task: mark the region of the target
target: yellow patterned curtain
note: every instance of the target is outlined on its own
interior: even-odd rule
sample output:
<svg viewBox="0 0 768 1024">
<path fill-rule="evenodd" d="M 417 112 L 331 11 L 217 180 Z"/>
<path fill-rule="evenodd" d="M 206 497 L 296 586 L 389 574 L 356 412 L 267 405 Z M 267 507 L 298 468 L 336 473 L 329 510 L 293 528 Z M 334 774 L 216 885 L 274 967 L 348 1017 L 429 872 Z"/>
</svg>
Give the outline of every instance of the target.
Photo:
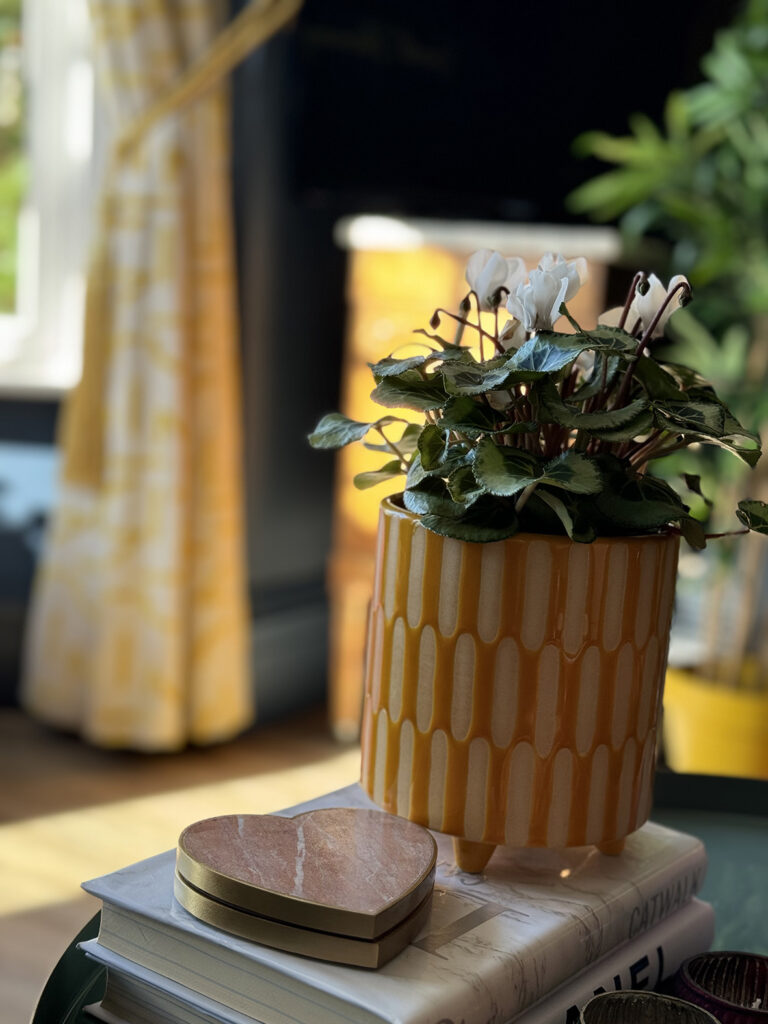
<svg viewBox="0 0 768 1024">
<path fill-rule="evenodd" d="M 226 6 L 216 0 L 91 0 L 96 55 L 115 136 L 105 180 L 87 295 L 83 378 L 64 409 L 60 434 L 63 465 L 57 501 L 30 608 L 21 696 L 25 709 L 46 722 L 78 732 L 97 745 L 146 750 L 175 750 L 190 742 L 211 743 L 232 736 L 251 723 L 253 713 L 248 648 L 235 283 L 230 203 L 229 112 L 224 77 L 240 59 L 294 16 L 301 0 L 256 0 L 224 29 Z"/>
</svg>

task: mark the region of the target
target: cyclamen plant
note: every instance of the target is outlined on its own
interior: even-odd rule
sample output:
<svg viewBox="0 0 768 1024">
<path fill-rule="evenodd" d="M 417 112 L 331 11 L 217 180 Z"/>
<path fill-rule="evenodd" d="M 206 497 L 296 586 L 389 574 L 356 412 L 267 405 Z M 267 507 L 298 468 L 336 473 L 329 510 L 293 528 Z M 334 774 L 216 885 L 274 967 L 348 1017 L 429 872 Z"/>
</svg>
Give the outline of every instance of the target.
<svg viewBox="0 0 768 1024">
<path fill-rule="evenodd" d="M 587 544 L 599 536 L 678 532 L 695 548 L 704 548 L 708 536 L 678 492 L 667 482 L 649 473 L 649 463 L 696 444 L 720 445 L 753 467 L 761 456 L 760 437 L 744 428 L 694 368 L 658 360 L 652 351 L 673 311 L 688 302 L 692 292 L 685 277 L 674 277 L 666 289 L 654 274 L 636 273 L 623 306 L 600 316 L 597 326 L 585 328 L 573 319 L 567 305 L 586 279 L 587 261 L 548 253 L 529 274 L 522 259 L 483 249 L 470 256 L 465 273 L 469 288 L 456 313 L 437 308 L 428 329 L 414 332 L 426 338 L 424 354 L 387 357 L 371 366 L 375 386 L 371 397 L 384 408 L 416 410 L 424 415 L 423 425 L 390 413 L 368 424 L 334 413 L 324 416 L 308 439 L 315 448 L 336 449 L 374 433 L 380 439 L 365 446 L 394 456 L 381 467 L 354 478 L 361 489 L 405 474 L 402 502 L 432 531 L 462 540 L 490 542 L 522 532 L 561 534 Z M 745 499 L 735 512 L 746 531 L 768 532 L 768 504 Z M 699 477 L 686 474 L 685 487 L 700 495 Z M 553 329 L 562 316 L 571 326 L 572 334 Z M 463 342 L 466 335 L 475 339 L 475 352 Z M 501 324 L 501 306 L 511 315 Z"/>
</svg>

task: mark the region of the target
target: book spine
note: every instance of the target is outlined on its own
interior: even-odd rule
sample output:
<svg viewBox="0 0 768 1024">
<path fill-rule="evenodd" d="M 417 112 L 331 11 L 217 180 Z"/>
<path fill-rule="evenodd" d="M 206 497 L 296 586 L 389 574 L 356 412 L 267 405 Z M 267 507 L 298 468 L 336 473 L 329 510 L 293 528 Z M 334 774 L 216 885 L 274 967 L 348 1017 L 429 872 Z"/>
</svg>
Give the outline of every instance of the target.
<svg viewBox="0 0 768 1024">
<path fill-rule="evenodd" d="M 518 942 L 515 935 L 514 909 L 506 899 L 504 904 L 484 885 L 471 883 L 461 896 L 477 895 L 476 911 L 465 916 L 473 931 L 471 946 L 461 935 L 460 922 L 456 922 L 449 937 L 458 941 L 455 947 L 445 943 L 445 934 L 421 936 L 413 945 L 450 960 L 458 983 L 452 991 L 446 986 L 443 1015 L 448 1021 L 489 1017 L 496 1012 L 503 1021 L 523 1012 L 564 982 L 627 941 L 637 938 L 687 904 L 700 889 L 706 873 L 706 851 L 700 843 L 679 856 L 653 868 L 636 879 L 617 885 L 614 892 L 600 900 L 578 873 L 566 880 L 567 900 L 561 891 L 541 900 L 537 909 L 543 914 L 563 913 L 563 925 L 546 936 L 531 935 L 530 952 L 515 958 L 516 970 L 509 974 L 510 951 L 522 951 L 524 930 Z M 478 1012 L 478 996 L 459 983 L 472 975 L 483 991 L 484 1011 Z M 413 1016 L 413 1024 L 431 1024 L 433 1017 L 422 1012 Z M 475 914 L 484 920 L 475 928 Z"/>
<path fill-rule="evenodd" d="M 237 953 L 223 951 L 215 942 L 207 942 L 204 949 L 190 944 L 184 937 L 167 930 L 159 932 L 150 920 L 123 913 L 117 908 L 104 905 L 97 944 L 137 965 L 226 1006 L 262 1024 L 295 1024 L 300 1021 L 315 1024 L 382 1024 L 387 1018 L 373 1011 L 365 1011 L 345 999 L 332 996 Z"/>
<path fill-rule="evenodd" d="M 593 996 L 601 992 L 623 989 L 656 989 L 677 970 L 681 963 L 690 956 L 708 950 L 713 940 L 715 923 L 714 910 L 709 903 L 693 897 L 689 903 L 644 933 L 621 946 L 559 987 L 546 998 L 510 1020 L 509 1024 L 579 1024 L 579 1009 Z"/>
</svg>

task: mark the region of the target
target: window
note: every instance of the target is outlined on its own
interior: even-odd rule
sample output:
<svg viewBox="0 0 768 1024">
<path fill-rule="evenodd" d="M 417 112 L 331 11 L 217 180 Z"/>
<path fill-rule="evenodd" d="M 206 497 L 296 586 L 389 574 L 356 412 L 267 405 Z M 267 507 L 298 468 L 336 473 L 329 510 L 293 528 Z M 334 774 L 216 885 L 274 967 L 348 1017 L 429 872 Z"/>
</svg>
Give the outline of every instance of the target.
<svg viewBox="0 0 768 1024">
<path fill-rule="evenodd" d="M 80 375 L 87 244 L 94 193 L 94 96 L 87 0 L 0 0 L 0 391 L 7 393 L 59 393 L 73 385 Z"/>
</svg>

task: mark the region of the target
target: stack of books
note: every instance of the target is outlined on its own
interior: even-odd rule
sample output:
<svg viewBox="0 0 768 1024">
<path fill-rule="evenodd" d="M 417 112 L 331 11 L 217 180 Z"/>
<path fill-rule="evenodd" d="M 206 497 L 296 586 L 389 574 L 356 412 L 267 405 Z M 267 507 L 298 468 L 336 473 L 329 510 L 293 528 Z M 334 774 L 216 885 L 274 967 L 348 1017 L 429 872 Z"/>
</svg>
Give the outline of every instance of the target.
<svg viewBox="0 0 768 1024">
<path fill-rule="evenodd" d="M 438 858 L 432 909 L 428 923 L 405 950 L 378 970 L 343 966 L 281 952 L 212 927 L 184 910 L 172 897 L 176 851 L 169 851 L 83 884 L 86 891 L 102 901 L 99 937 L 81 944 L 86 954 L 108 968 L 104 1000 L 88 1009 L 97 1020 L 135 1024 L 396 1024 L 570 1024 L 578 1019 L 578 1009 L 597 991 L 625 988 L 657 988 L 689 956 L 709 949 L 714 933 L 713 907 L 696 897 L 706 872 L 706 850 L 697 838 L 650 822 L 629 837 L 622 855 L 610 858 L 591 847 L 565 850 L 496 850 L 483 875 L 468 875 L 455 868 L 450 838 L 436 834 Z M 280 813 L 289 816 L 320 807 L 374 807 L 360 787 L 354 785 Z"/>
</svg>

